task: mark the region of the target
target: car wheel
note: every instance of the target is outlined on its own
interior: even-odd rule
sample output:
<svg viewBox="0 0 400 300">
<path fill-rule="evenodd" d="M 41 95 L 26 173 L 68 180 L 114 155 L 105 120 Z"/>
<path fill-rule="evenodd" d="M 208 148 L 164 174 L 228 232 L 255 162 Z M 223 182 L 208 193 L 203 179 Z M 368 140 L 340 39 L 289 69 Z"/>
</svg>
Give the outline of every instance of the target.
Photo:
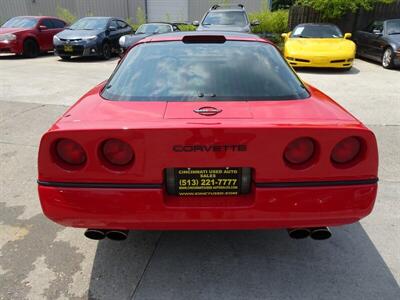
<svg viewBox="0 0 400 300">
<path fill-rule="evenodd" d="M 106 42 L 106 43 L 103 44 L 102 51 L 102 55 L 103 59 L 108 60 L 111 58 L 111 49 L 110 44 Z"/>
<path fill-rule="evenodd" d="M 394 67 L 394 52 L 391 47 L 387 47 L 389 48 L 385 49 L 382 59 L 382 66 L 387 69 L 390 69 Z"/>
<path fill-rule="evenodd" d="M 70 60 L 71 58 L 71 56 L 61 56 L 59 57 L 63 60 Z"/>
<path fill-rule="evenodd" d="M 27 58 L 34 58 L 38 56 L 40 52 L 39 46 L 35 40 L 31 39 L 28 39 L 24 41 L 23 46 L 23 56 Z"/>
</svg>

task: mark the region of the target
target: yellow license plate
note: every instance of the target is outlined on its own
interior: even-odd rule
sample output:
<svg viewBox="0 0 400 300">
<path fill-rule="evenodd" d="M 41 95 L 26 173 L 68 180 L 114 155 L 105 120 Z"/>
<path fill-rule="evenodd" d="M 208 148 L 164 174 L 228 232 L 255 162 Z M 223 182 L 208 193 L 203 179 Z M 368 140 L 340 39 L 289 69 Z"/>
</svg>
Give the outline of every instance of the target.
<svg viewBox="0 0 400 300">
<path fill-rule="evenodd" d="M 73 46 L 71 45 L 64 45 L 64 52 L 73 52 Z"/>
<path fill-rule="evenodd" d="M 248 193 L 250 182 L 250 169 L 246 168 L 176 168 L 167 170 L 167 182 L 173 182 L 171 190 L 173 194 L 180 196 L 236 196 L 244 193 Z M 247 179 L 243 182 L 244 174 Z M 243 189 L 243 185 L 247 186 Z"/>
</svg>

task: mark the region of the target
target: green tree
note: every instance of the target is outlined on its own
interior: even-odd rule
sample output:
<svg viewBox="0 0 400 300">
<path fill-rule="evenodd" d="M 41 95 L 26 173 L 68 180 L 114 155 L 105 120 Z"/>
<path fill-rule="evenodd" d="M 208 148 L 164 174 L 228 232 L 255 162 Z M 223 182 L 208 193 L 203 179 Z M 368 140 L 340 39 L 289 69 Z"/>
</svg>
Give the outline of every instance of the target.
<svg viewBox="0 0 400 300">
<path fill-rule="evenodd" d="M 74 23 L 77 19 L 78 18 L 74 15 L 67 9 L 60 6 L 57 6 L 56 9 L 56 13 L 57 17 L 63 20 L 69 24 L 70 24 Z"/>
<path fill-rule="evenodd" d="M 297 0 L 295 4 L 311 7 L 318 11 L 322 13 L 323 17 L 326 19 L 333 19 L 338 18 L 349 12 L 355 12 L 359 9 L 362 8 L 367 10 L 371 10 L 377 3 L 384 3 L 388 4 L 393 2 L 396 0 Z"/>
<path fill-rule="evenodd" d="M 146 17 L 145 13 L 141 7 L 139 5 L 136 10 L 136 22 L 137 24 L 141 24 L 146 23 Z"/>
</svg>

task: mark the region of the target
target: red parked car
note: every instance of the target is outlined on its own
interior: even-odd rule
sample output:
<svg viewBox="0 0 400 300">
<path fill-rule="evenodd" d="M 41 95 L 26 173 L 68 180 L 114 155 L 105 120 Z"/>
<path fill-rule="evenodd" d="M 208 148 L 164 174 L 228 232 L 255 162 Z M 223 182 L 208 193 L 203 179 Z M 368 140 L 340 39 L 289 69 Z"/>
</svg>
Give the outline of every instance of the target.
<svg viewBox="0 0 400 300">
<path fill-rule="evenodd" d="M 129 229 L 152 230 L 223 230 L 287 228 L 293 238 L 327 239 L 331 235 L 327 226 L 335 226 L 357 222 L 372 211 L 377 191 L 378 150 L 374 134 L 359 121 L 322 92 L 300 80 L 273 44 L 254 35 L 238 33 L 184 32 L 157 35 L 143 39 L 130 48 L 109 80 L 97 86 L 82 98 L 59 119 L 42 138 L 39 151 L 38 170 L 39 195 L 44 213 L 49 219 L 66 226 L 88 228 L 86 236 L 95 239 L 125 239 Z"/>
<path fill-rule="evenodd" d="M 20 16 L 11 19 L 0 27 L 0 53 L 13 53 L 31 58 L 37 57 L 42 52 L 53 51 L 53 36 L 63 30 L 66 25 L 65 22 L 57 18 L 52 17 Z"/>
</svg>

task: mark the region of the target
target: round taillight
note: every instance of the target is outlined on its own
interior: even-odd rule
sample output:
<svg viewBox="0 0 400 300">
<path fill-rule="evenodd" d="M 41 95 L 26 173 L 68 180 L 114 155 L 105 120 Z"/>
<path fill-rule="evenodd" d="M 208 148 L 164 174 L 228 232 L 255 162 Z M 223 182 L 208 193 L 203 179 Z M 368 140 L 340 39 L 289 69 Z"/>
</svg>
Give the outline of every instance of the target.
<svg viewBox="0 0 400 300">
<path fill-rule="evenodd" d="M 307 162 L 313 157 L 315 150 L 315 146 L 314 141 L 310 138 L 300 138 L 291 142 L 286 148 L 284 152 L 284 157 L 287 162 L 291 164 L 297 165 L 301 165 Z"/>
<path fill-rule="evenodd" d="M 331 159 L 334 163 L 341 164 L 346 164 L 351 162 L 357 158 L 361 151 L 361 144 L 360 140 L 356 137 L 351 137 L 344 139 L 337 144 L 336 145 L 332 151 L 331 155 Z"/>
<path fill-rule="evenodd" d="M 62 162 L 70 165 L 77 166 L 84 164 L 86 161 L 86 154 L 82 146 L 76 142 L 72 140 L 68 139 L 61 139 L 57 142 L 56 147 L 56 152 L 57 156 Z"/>
<path fill-rule="evenodd" d="M 132 149 L 129 144 L 117 139 L 110 139 L 105 141 L 102 147 L 102 153 L 104 157 L 110 164 L 118 166 L 125 166 L 131 163 L 134 158 L 134 154 Z"/>
</svg>

